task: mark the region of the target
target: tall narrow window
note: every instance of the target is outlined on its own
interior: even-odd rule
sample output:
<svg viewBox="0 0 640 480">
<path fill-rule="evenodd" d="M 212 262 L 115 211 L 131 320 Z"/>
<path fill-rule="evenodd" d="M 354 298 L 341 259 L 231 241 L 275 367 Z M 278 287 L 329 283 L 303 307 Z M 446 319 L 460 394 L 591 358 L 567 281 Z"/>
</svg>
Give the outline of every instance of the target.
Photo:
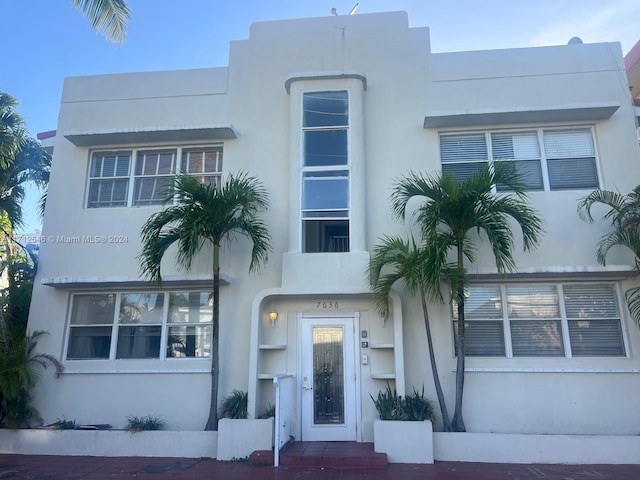
<svg viewBox="0 0 640 480">
<path fill-rule="evenodd" d="M 303 99 L 303 160 L 301 185 L 302 189 L 302 251 L 307 253 L 316 252 L 349 252 L 350 186 L 350 176 L 348 150 L 348 93 L 344 91 L 321 92 L 305 93 Z"/>
</svg>

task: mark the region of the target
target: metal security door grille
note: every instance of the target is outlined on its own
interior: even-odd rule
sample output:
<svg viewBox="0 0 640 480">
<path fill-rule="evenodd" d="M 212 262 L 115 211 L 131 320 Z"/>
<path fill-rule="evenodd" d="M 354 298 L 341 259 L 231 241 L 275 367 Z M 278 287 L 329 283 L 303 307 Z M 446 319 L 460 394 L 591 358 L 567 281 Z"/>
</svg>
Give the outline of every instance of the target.
<svg viewBox="0 0 640 480">
<path fill-rule="evenodd" d="M 344 360 L 343 327 L 313 327 L 313 365 L 314 387 L 314 425 L 345 424 L 344 397 Z"/>
</svg>

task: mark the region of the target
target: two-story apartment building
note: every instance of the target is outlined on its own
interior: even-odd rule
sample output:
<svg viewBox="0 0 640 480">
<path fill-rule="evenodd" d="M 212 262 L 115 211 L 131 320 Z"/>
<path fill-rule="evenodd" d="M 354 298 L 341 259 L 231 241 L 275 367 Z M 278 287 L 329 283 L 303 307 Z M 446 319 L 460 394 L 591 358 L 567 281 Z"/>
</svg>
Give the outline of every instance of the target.
<svg viewBox="0 0 640 480">
<path fill-rule="evenodd" d="M 278 21 L 252 24 L 249 39 L 231 42 L 228 67 L 67 78 L 64 83 L 38 273 L 28 327 L 49 331 L 38 348 L 62 360 L 66 371 L 58 380 L 44 374 L 37 390 L 36 406 L 47 423 L 66 416 L 82 423 L 108 423 L 120 428 L 128 415 L 158 415 L 174 430 L 201 430 L 205 424 L 209 406 L 212 255 L 205 247 L 189 272 L 177 269 L 171 250 L 163 262 L 163 290 L 139 276 L 140 226 L 161 207 L 159 192 L 176 171 L 223 179 L 231 172 L 245 171 L 263 180 L 272 201 L 265 218 L 274 241 L 268 264 L 260 275 L 248 274 L 250 244 L 242 239 L 223 248 L 220 333 L 221 397 L 236 389 L 248 391 L 250 416 L 258 416 L 274 399 L 273 376 L 293 373 L 296 387 L 292 419 L 296 439 L 371 441 L 376 411 L 370 398 L 389 382 L 401 392 L 423 387 L 435 399 L 420 302 L 397 288 L 389 317 L 383 318 L 374 307 L 365 273 L 374 246 L 383 234 L 410 234 L 410 227 L 392 219 L 388 198 L 395 178 L 411 171 L 464 173 L 479 163 L 510 159 L 526 172 L 532 204 L 544 218 L 546 232 L 539 248 L 531 253 L 515 252 L 518 272 L 498 277 L 490 250 L 484 248 L 469 270 L 473 283 L 469 290 L 465 421 L 469 432 L 640 434 L 637 400 L 640 396 L 640 331 L 629 318 L 622 293 L 633 283 L 632 257 L 623 250 L 612 251 L 606 268 L 596 263 L 595 245 L 609 225 L 583 223 L 575 213 L 578 200 L 598 187 L 628 192 L 640 182 L 640 151 L 636 137 L 633 106 L 619 44 L 611 43 L 432 54 L 428 28 L 409 28 L 405 12 Z M 453 410 L 455 359 L 452 310 L 449 304 L 430 304 L 435 351 L 447 400 Z"/>
</svg>

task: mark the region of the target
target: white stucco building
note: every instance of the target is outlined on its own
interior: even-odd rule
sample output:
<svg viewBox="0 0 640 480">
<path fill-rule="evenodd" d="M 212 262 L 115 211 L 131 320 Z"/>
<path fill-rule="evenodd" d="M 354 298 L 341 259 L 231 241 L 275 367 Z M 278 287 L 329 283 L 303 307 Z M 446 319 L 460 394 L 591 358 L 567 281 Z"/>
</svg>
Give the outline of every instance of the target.
<svg viewBox="0 0 640 480">
<path fill-rule="evenodd" d="M 630 320 L 622 294 L 633 282 L 633 259 L 625 250 L 612 251 L 606 268 L 596 263 L 595 246 L 608 224 L 582 222 L 575 213 L 578 200 L 597 187 L 627 193 L 640 182 L 640 156 L 632 102 L 619 43 L 431 54 L 428 28 L 409 28 L 405 12 L 264 22 L 252 25 L 248 39 L 231 42 L 228 67 L 67 78 L 64 82 L 38 272 L 28 328 L 48 330 L 38 348 L 61 359 L 66 371 L 58 380 L 45 373 L 36 392 L 36 406 L 47 423 L 63 417 L 82 423 L 108 423 L 121 428 L 129 415 L 160 415 L 172 430 L 201 430 L 208 414 L 210 310 L 206 294 L 211 284 L 211 253 L 205 249 L 190 272 L 177 270 L 170 253 L 163 265 L 163 292 L 139 277 L 140 227 L 158 208 L 158 190 L 178 168 L 203 176 L 222 176 L 243 170 L 261 179 L 270 193 L 272 205 L 265 216 L 274 241 L 268 264 L 260 275 L 248 274 L 249 243 L 241 239 L 224 250 L 222 267 L 225 283 L 221 289 L 221 398 L 235 389 L 248 390 L 250 416 L 258 416 L 274 399 L 273 375 L 294 374 L 296 385 L 292 427 L 297 439 L 372 441 L 376 413 L 370 397 L 391 382 L 400 392 L 423 387 L 435 400 L 420 302 L 397 289 L 390 317 L 383 318 L 375 311 L 364 274 L 372 251 L 382 234 L 409 234 L 410 227 L 392 219 L 388 198 L 395 178 L 410 171 L 463 173 L 475 162 L 510 159 L 527 172 L 532 202 L 544 219 L 546 233 L 537 251 L 523 253 L 517 240 L 517 273 L 499 277 L 488 249 L 468 269 L 474 284 L 470 290 L 464 411 L 467 431 L 586 434 L 639 434 L 640 329 Z M 452 313 L 448 304 L 429 305 L 441 378 L 449 408 L 453 411 L 455 364 Z M 337 346 L 315 357 L 313 344 Z M 322 391 L 323 378 L 331 375 L 331 389 Z"/>
</svg>

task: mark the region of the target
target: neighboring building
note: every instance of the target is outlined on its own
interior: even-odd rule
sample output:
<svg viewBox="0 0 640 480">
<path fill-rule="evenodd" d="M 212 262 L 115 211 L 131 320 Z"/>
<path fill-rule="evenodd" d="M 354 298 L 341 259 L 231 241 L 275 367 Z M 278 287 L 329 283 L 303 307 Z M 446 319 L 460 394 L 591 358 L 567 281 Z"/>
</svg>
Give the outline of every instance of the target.
<svg viewBox="0 0 640 480">
<path fill-rule="evenodd" d="M 640 331 L 629 318 L 622 294 L 634 282 L 633 257 L 622 249 L 612 251 L 606 267 L 596 264 L 595 245 L 609 227 L 603 220 L 588 225 L 576 216 L 577 201 L 597 187 L 628 192 L 639 183 L 639 153 L 632 104 L 619 43 L 431 54 L 428 28 L 409 28 L 405 12 L 278 21 L 252 24 L 249 39 L 230 43 L 229 67 L 66 78 L 64 83 L 38 273 L 29 328 L 50 331 L 38 347 L 62 360 L 66 371 L 59 380 L 44 374 L 36 392 L 36 406 L 47 423 L 63 418 L 122 427 L 127 416 L 154 414 L 165 419 L 170 430 L 201 430 L 205 424 L 209 406 L 211 252 L 205 249 L 190 272 L 177 270 L 170 251 L 163 265 L 164 291 L 139 277 L 140 227 L 159 207 L 158 189 L 178 169 L 213 177 L 244 170 L 262 179 L 272 198 L 266 218 L 274 241 L 269 263 L 260 275 L 248 274 L 249 243 L 241 239 L 224 250 L 222 264 L 226 284 L 221 288 L 221 397 L 235 389 L 248 390 L 250 416 L 259 415 L 274 399 L 273 375 L 289 373 L 296 377 L 295 438 L 371 441 L 376 413 L 370 397 L 390 383 L 402 393 L 416 387 L 434 396 L 420 302 L 397 289 L 390 317 L 382 318 L 374 307 L 365 276 L 371 251 L 383 234 L 409 234 L 410 228 L 392 219 L 388 198 L 395 178 L 412 170 L 461 172 L 494 158 L 511 159 L 528 172 L 532 203 L 545 219 L 546 234 L 539 248 L 531 253 L 516 252 L 518 272 L 500 277 L 486 247 L 469 270 L 473 282 L 468 303 L 468 353 L 464 411 L 468 432 L 639 434 Z M 433 303 L 430 308 L 443 389 L 453 411 L 455 363 L 451 306 Z M 314 343 L 337 346 L 314 357 Z M 322 371 L 332 387 L 319 393 Z"/>
<path fill-rule="evenodd" d="M 632 49 L 627 54 L 624 58 L 625 65 L 633 99 L 637 119 L 640 124 L 640 41 L 638 41 Z M 640 129 L 639 131 L 639 139 L 640 137 Z"/>
</svg>

